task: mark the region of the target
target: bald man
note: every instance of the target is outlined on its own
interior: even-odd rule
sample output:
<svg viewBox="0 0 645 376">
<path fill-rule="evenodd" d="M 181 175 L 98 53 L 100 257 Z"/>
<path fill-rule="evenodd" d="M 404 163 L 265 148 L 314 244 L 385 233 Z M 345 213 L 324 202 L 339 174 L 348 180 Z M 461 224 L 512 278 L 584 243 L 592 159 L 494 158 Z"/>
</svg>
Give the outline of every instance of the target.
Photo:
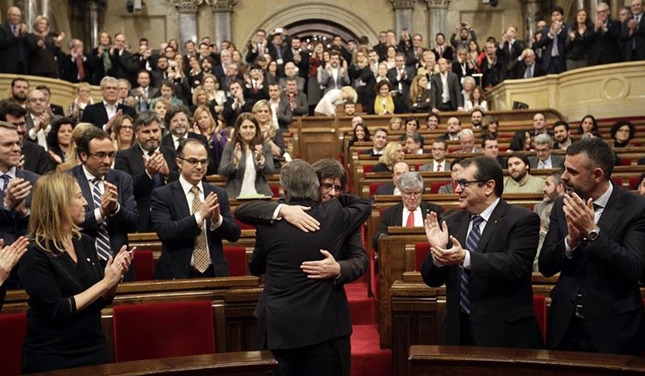
<svg viewBox="0 0 645 376">
<path fill-rule="evenodd" d="M 27 73 L 28 69 L 27 60 L 27 52 L 24 41 L 24 37 L 28 30 L 27 25 L 22 20 L 22 14 L 20 8 L 13 6 L 7 10 L 6 20 L 8 20 L 0 26 L 0 53 L 3 57 L 0 61 L 0 73 L 23 74 Z"/>
</svg>

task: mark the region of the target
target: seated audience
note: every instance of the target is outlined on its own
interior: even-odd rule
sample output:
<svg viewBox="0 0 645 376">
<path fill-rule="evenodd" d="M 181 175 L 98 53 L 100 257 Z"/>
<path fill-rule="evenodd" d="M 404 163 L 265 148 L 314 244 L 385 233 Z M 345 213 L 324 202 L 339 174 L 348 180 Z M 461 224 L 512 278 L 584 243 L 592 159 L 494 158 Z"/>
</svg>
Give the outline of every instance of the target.
<svg viewBox="0 0 645 376">
<path fill-rule="evenodd" d="M 496 116 L 488 115 L 483 118 L 482 123 L 482 138 L 483 138 L 489 135 L 497 139 L 498 134 L 499 122 L 498 118 Z"/>
<path fill-rule="evenodd" d="M 628 147 L 631 140 L 635 137 L 636 131 L 634 124 L 629 121 L 621 120 L 614 123 L 611 127 L 610 133 L 611 137 L 614 141 L 613 148 L 619 148 Z"/>
<path fill-rule="evenodd" d="M 494 136 L 488 135 L 483 137 L 481 144 L 483 151 L 483 155 L 492 158 L 496 160 L 502 169 L 507 169 L 507 160 L 503 156 L 499 156 L 499 146 L 498 141 Z"/>
<path fill-rule="evenodd" d="M 553 125 L 554 138 L 556 142 L 554 145 L 554 149 L 559 150 L 565 150 L 571 145 L 572 141 L 570 134 L 570 127 L 568 123 L 564 121 L 556 121 Z"/>
<path fill-rule="evenodd" d="M 507 160 L 509 177 L 505 177 L 504 182 L 504 193 L 542 193 L 544 185 L 544 179 L 530 175 L 530 166 L 528 157 L 521 155 L 512 154 Z"/>
<path fill-rule="evenodd" d="M 399 142 L 389 142 L 385 147 L 382 154 L 379 159 L 377 164 L 373 168 L 373 172 L 392 172 L 392 168 L 395 163 L 403 160 L 405 155 L 404 149 Z"/>
<path fill-rule="evenodd" d="M 426 123 L 425 121 L 426 129 L 431 130 L 435 130 L 439 128 L 440 119 L 439 115 L 433 113 L 429 113 L 426 118 Z"/>
<path fill-rule="evenodd" d="M 423 165 L 419 169 L 419 171 L 440 172 L 447 171 L 447 163 L 445 158 L 448 148 L 447 141 L 438 138 L 433 141 L 431 150 L 432 152 L 433 161 Z"/>
<path fill-rule="evenodd" d="M 371 137 L 373 146 L 367 154 L 371 156 L 380 156 L 383 154 L 385 147 L 387 143 L 388 135 L 388 131 L 384 128 L 377 128 L 374 132 L 373 136 Z"/>
<path fill-rule="evenodd" d="M 238 118 L 235 124 L 234 136 L 226 145 L 223 151 L 220 165 L 218 170 L 218 174 L 227 178 L 226 189 L 230 197 L 250 197 L 258 195 L 272 197 L 272 192 L 265 177 L 275 173 L 270 145 L 263 140 L 259 124 L 252 113 L 243 113 Z"/>
<path fill-rule="evenodd" d="M 374 112 L 378 115 L 393 114 L 395 109 L 392 87 L 389 81 L 384 80 L 377 83 L 375 88 L 376 96 L 374 103 Z"/>
<path fill-rule="evenodd" d="M 446 133 L 440 137 L 446 141 L 459 141 L 460 134 L 461 128 L 461 123 L 459 118 L 455 117 L 450 117 L 447 122 L 447 133 Z"/>
<path fill-rule="evenodd" d="M 111 136 L 115 151 L 127 149 L 135 145 L 136 141 L 134 134 L 133 120 L 131 116 L 122 114 L 117 117 L 114 121 Z"/>
<path fill-rule="evenodd" d="M 548 175 L 545 179 L 543 191 L 544 195 L 543 201 L 534 205 L 533 211 L 540 216 L 540 234 L 539 242 L 535 259 L 533 263 L 533 272 L 539 272 L 538 263 L 539 256 L 542 246 L 550 225 L 550 216 L 553 205 L 556 199 L 565 194 L 565 188 L 561 177 L 561 173 L 557 172 Z"/>
<path fill-rule="evenodd" d="M 645 173 L 642 173 L 640 176 L 638 181 L 635 187 L 634 186 L 634 190 L 636 190 L 639 195 L 644 196 L 645 196 Z"/>
<path fill-rule="evenodd" d="M 540 134 L 533 139 L 536 156 L 529 156 L 530 166 L 533 169 L 559 169 L 563 168 L 564 156 L 552 154 L 554 143 L 552 138 L 548 135 Z"/>
<path fill-rule="evenodd" d="M 578 129 L 578 134 L 582 136 L 582 135 L 591 133 L 596 132 L 598 132 L 598 127 L 597 122 L 594 116 L 590 114 L 588 114 L 583 117 L 580 122 Z"/>
<path fill-rule="evenodd" d="M 414 132 L 408 132 L 405 136 L 405 150 L 406 154 L 413 155 L 420 155 L 424 153 L 423 146 L 423 139 L 418 133 Z"/>
<path fill-rule="evenodd" d="M 475 137 L 473 131 L 470 129 L 462 129 L 459 134 L 459 138 L 461 149 L 457 150 L 456 153 L 480 153 L 483 151 L 479 147 L 475 146 Z"/>
<path fill-rule="evenodd" d="M 397 131 L 403 129 L 403 121 L 400 117 L 396 116 L 394 116 L 390 118 L 389 124 L 390 126 L 390 130 L 395 131 Z"/>
<path fill-rule="evenodd" d="M 61 118 L 55 121 L 50 131 L 47 135 L 48 152 L 49 156 L 55 165 L 59 165 L 67 161 L 73 152 L 71 148 L 72 138 L 71 138 L 74 125 L 73 121 L 68 118 Z"/>
<path fill-rule="evenodd" d="M 521 130 L 517 130 L 514 134 L 509 147 L 509 152 L 516 151 L 530 151 L 532 142 L 531 136 L 529 131 Z"/>
<path fill-rule="evenodd" d="M 392 183 L 381 185 L 375 190 L 375 195 L 401 195 L 400 184 L 400 179 L 403 174 L 410 171 L 408 164 L 403 161 L 395 163 L 392 169 L 393 170 L 392 177 Z"/>
<path fill-rule="evenodd" d="M 473 109 L 471 112 L 471 127 L 473 131 L 477 130 L 481 130 L 483 121 L 484 114 L 483 110 L 479 109 Z"/>
<path fill-rule="evenodd" d="M 459 174 L 462 169 L 460 163 L 464 158 L 455 158 L 451 163 L 450 168 L 452 181 L 448 184 L 439 187 L 438 194 L 454 194 L 456 191 L 458 178 Z"/>
<path fill-rule="evenodd" d="M 348 143 L 349 147 L 351 147 L 357 142 L 366 142 L 371 140 L 369 130 L 366 124 L 362 123 L 357 125 L 353 128 L 353 132 L 352 137 Z"/>
</svg>

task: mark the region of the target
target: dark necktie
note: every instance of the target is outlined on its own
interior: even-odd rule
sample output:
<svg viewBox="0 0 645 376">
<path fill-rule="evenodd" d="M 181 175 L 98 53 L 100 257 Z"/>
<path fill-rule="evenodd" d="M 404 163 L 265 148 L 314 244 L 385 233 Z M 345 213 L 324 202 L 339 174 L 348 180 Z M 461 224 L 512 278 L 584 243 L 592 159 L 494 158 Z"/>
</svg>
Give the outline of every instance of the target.
<svg viewBox="0 0 645 376">
<path fill-rule="evenodd" d="M 470 280 L 470 271 L 462 268 L 461 273 L 460 294 L 460 306 L 462 312 L 469 316 L 471 315 L 469 295 L 468 287 Z M 481 216 L 477 215 L 472 217 L 472 228 L 466 240 L 466 249 L 471 252 L 476 252 L 476 251 L 481 235 L 479 227 L 483 219 Z"/>
<path fill-rule="evenodd" d="M 111 254 L 110 242 L 106 224 L 107 218 L 103 218 L 102 223 L 98 225 L 98 230 L 96 238 L 96 247 L 98 255 L 101 260 L 108 260 Z M 101 194 L 99 184 L 101 184 L 102 180 L 98 178 L 94 178 L 92 182 L 94 186 L 92 194 L 93 199 L 95 208 L 99 208 L 101 205 Z"/>
<path fill-rule="evenodd" d="M 2 180 L 2 193 L 4 194 L 7 188 L 9 181 L 11 178 L 8 174 L 4 174 L 0 177 Z"/>
</svg>

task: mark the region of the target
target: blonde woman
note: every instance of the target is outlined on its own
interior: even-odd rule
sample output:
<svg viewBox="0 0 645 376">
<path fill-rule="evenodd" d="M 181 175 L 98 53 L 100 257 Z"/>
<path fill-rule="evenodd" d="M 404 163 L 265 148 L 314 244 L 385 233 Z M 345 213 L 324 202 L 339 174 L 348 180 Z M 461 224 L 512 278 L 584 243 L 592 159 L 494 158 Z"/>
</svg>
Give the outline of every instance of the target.
<svg viewBox="0 0 645 376">
<path fill-rule="evenodd" d="M 383 154 L 379 158 L 378 162 L 373 168 L 373 172 L 392 172 L 392 168 L 394 164 L 404 159 L 405 155 L 403 148 L 399 142 L 392 141 L 388 143 L 384 149 Z"/>
<path fill-rule="evenodd" d="M 76 91 L 77 95 L 73 102 L 70 105 L 68 109 L 67 116 L 76 122 L 77 122 L 81 119 L 83 111 L 87 105 L 93 104 L 94 102 L 90 95 L 91 93 L 91 89 L 89 83 L 83 82 L 77 85 Z"/>
<path fill-rule="evenodd" d="M 65 171 L 80 164 L 81 162 L 78 157 L 77 152 L 76 143 L 78 140 L 86 130 L 91 129 L 95 127 L 92 123 L 87 123 L 83 122 L 76 125 L 72 131 L 71 136 L 71 144 L 69 149 L 67 155 L 65 162 L 58 165 L 56 169 L 57 172 Z"/>
<path fill-rule="evenodd" d="M 275 169 L 279 171 L 280 165 L 280 161 L 284 153 L 284 141 L 281 129 L 274 123 L 273 112 L 267 100 L 260 100 L 252 107 L 252 112 L 255 118 L 258 122 L 263 141 L 270 146 Z"/>
<path fill-rule="evenodd" d="M 272 196 L 272 192 L 270 188 L 266 177 L 275 173 L 270 146 L 263 141 L 258 122 L 251 113 L 241 113 L 237 119 L 233 137 L 224 149 L 221 162 L 217 174 L 228 178 L 225 188 L 231 197 L 237 197 L 261 195 Z"/>
<path fill-rule="evenodd" d="M 18 273 L 29 297 L 29 306 L 26 335 L 22 355 L 22 373 L 41 372 L 64 368 L 107 363 L 111 360 L 101 324 L 101 310 L 112 302 L 121 278 L 129 269 L 132 259 L 132 252 L 128 252 L 126 246 L 122 247 L 115 257 L 110 256 L 103 269 L 98 259 L 95 240 L 80 232 L 79 225 L 85 221 L 87 203 L 76 180 L 70 175 L 61 172 L 42 176 L 34 186 L 29 225 L 30 246 L 20 262 Z"/>
<path fill-rule="evenodd" d="M 216 174 L 221 160 L 222 153 L 228 141 L 226 133 L 222 126 L 222 122 L 214 119 L 209 109 L 205 106 L 198 106 L 193 115 L 194 122 L 193 127 L 193 132 L 205 136 L 208 141 L 209 156 L 210 160 L 207 170 L 208 175 Z"/>
<path fill-rule="evenodd" d="M 336 106 L 345 103 L 346 101 L 357 102 L 358 96 L 354 88 L 349 86 L 345 86 L 340 89 L 331 89 L 326 93 L 315 108 L 314 113 L 318 115 L 331 116 L 336 116 Z"/>
<path fill-rule="evenodd" d="M 50 24 L 48 18 L 42 15 L 37 16 L 33 26 L 33 32 L 25 35 L 25 45 L 29 53 L 29 58 L 30 74 L 43 77 L 58 78 L 59 74 L 56 58 L 60 51 L 61 43 L 65 36 L 64 31 L 59 34 L 49 30 Z"/>
</svg>

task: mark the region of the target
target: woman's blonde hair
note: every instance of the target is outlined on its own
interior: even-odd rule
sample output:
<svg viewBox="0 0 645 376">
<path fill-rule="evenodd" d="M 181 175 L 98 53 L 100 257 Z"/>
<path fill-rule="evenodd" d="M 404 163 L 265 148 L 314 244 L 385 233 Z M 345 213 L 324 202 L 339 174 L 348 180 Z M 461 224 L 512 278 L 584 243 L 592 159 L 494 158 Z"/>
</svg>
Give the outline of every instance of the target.
<svg viewBox="0 0 645 376">
<path fill-rule="evenodd" d="M 44 20 L 47 21 L 48 29 L 50 25 L 50 22 L 48 18 L 46 16 L 42 15 L 38 15 L 34 21 L 33 25 L 31 26 L 35 29 L 40 21 Z"/>
<path fill-rule="evenodd" d="M 76 166 L 80 164 L 81 162 L 78 156 L 76 144 L 77 140 L 81 137 L 86 130 L 91 129 L 95 127 L 92 123 L 83 122 L 77 124 L 74 128 L 71 135 L 71 143 L 69 147 L 69 152 L 66 158 L 66 162 L 65 162 L 57 166 L 57 171 L 64 171 Z"/>
<path fill-rule="evenodd" d="M 394 161 L 394 157 L 397 152 L 403 148 L 400 143 L 396 141 L 393 141 L 388 143 L 385 147 L 381 156 L 378 161 L 385 164 L 389 167 L 393 165 Z"/>
<path fill-rule="evenodd" d="M 358 99 L 357 94 L 357 93 L 353 87 L 349 86 L 345 86 L 340 89 L 348 96 L 347 101 L 350 101 L 356 103 Z"/>
<path fill-rule="evenodd" d="M 270 114 L 269 121 L 270 128 L 269 133 L 269 138 L 273 138 L 275 136 L 278 125 L 274 123 L 273 116 L 273 110 L 269 104 L 268 100 L 263 99 L 256 102 L 253 107 L 252 110 L 254 117 L 258 111 L 263 107 L 268 108 Z M 261 129 L 258 129 L 258 132 L 261 132 Z M 263 126 L 260 124 L 260 128 Z M 259 125 L 259 119 L 258 122 Z M 257 121 L 257 116 L 256 119 Z"/>
<path fill-rule="evenodd" d="M 201 86 L 197 86 L 193 91 L 192 98 L 192 102 L 193 104 L 197 104 L 198 102 L 198 97 L 201 93 L 202 94 L 206 96 L 206 100 L 208 103 L 208 94 L 206 90 L 200 85 Z"/>
<path fill-rule="evenodd" d="M 70 230 L 73 237 L 80 238 L 80 229 L 74 222 L 69 210 L 74 190 L 78 182 L 70 175 L 66 173 L 51 173 L 43 176 L 37 180 L 33 192 L 28 237 L 40 247 L 53 255 L 57 255 L 65 251 L 64 242 L 69 235 Z"/>
<path fill-rule="evenodd" d="M 207 137 L 209 137 L 215 130 L 217 126 L 217 123 L 210 112 L 210 110 L 205 106 L 201 105 L 196 108 L 196 109 L 193 114 L 193 118 L 196 124 L 198 122 L 198 118 L 202 113 L 206 113 L 208 115 L 210 126 L 208 130 L 208 134 Z"/>
</svg>

